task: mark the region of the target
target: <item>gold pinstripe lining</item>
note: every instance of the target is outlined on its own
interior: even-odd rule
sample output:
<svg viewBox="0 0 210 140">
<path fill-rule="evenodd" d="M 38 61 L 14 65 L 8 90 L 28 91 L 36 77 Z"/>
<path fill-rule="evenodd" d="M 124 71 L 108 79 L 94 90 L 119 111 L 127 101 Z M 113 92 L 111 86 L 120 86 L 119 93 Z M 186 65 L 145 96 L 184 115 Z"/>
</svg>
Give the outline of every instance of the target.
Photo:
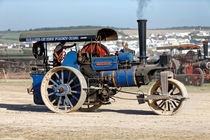
<svg viewBox="0 0 210 140">
<path fill-rule="evenodd" d="M 112 80 L 115 87 L 116 87 L 115 75 L 115 71 L 112 71 Z"/>
<path fill-rule="evenodd" d="M 133 78 L 135 86 L 137 86 L 137 84 L 135 74 L 137 67 L 136 65 L 133 72 Z"/>
</svg>

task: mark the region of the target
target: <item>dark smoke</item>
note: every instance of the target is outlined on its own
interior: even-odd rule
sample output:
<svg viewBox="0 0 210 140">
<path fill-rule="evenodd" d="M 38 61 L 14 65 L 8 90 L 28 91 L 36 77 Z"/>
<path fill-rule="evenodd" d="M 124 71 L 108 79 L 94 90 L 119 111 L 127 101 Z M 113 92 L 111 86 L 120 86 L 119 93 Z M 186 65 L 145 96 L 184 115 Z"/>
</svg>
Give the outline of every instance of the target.
<svg viewBox="0 0 210 140">
<path fill-rule="evenodd" d="M 152 0 L 136 0 L 138 3 L 137 15 L 138 19 L 142 19 L 144 16 L 144 10 L 147 6 L 149 1 L 150 2 Z"/>
</svg>

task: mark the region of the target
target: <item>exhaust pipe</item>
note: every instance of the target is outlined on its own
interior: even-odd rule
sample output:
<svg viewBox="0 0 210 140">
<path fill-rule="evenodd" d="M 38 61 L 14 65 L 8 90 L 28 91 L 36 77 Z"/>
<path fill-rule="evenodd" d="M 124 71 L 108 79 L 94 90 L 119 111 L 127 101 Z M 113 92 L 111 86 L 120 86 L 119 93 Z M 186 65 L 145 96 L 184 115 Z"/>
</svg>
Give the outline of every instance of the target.
<svg viewBox="0 0 210 140">
<path fill-rule="evenodd" d="M 204 41 L 203 44 L 204 58 L 205 60 L 208 56 L 208 41 Z"/>
<path fill-rule="evenodd" d="M 137 20 L 138 24 L 138 28 L 139 40 L 139 60 L 142 64 L 146 64 L 147 63 L 146 58 L 147 60 L 146 53 L 146 28 L 147 28 L 146 26 L 147 20 Z"/>
</svg>

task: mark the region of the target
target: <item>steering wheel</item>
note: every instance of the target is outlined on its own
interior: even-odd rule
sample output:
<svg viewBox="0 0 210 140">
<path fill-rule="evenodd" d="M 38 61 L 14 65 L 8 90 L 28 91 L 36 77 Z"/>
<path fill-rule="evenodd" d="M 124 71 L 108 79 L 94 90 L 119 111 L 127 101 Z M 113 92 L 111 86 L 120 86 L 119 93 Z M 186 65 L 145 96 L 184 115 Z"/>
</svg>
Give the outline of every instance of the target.
<svg viewBox="0 0 210 140">
<path fill-rule="evenodd" d="M 64 60 L 66 56 L 66 52 L 64 51 L 63 51 L 59 54 L 58 59 L 59 64 L 60 63 Z"/>
</svg>

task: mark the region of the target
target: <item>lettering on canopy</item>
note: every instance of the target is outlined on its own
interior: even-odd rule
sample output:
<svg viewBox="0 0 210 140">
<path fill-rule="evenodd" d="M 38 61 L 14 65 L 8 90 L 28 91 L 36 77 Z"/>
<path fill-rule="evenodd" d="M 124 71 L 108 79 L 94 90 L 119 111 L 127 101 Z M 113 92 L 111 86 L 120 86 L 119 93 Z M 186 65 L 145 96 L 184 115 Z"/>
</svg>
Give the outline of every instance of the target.
<svg viewBox="0 0 210 140">
<path fill-rule="evenodd" d="M 26 38 L 25 40 L 26 42 L 39 41 L 73 41 L 86 40 L 95 39 L 95 36 L 68 36 L 70 37 L 66 36 L 64 37 L 44 37 L 30 38 Z"/>
</svg>

